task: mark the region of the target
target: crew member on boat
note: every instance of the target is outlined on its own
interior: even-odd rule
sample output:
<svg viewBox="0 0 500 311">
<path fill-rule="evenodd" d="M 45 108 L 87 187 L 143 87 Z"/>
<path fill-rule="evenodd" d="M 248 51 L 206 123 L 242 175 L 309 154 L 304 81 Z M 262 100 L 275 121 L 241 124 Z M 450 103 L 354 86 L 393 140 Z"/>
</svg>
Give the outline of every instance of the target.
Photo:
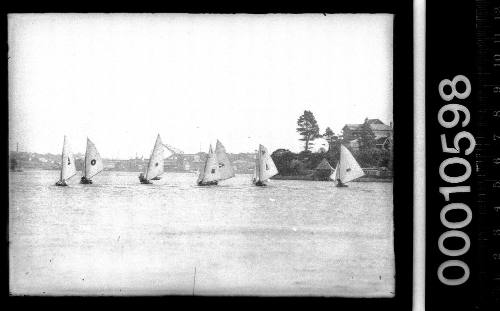
<svg viewBox="0 0 500 311">
<path fill-rule="evenodd" d="M 63 180 L 60 180 L 56 182 L 56 186 L 68 186 L 68 184 L 67 184 L 65 179 L 61 179 Z"/>
<path fill-rule="evenodd" d="M 82 176 L 80 182 L 82 184 L 91 184 L 93 183 L 91 179 L 86 178 L 85 176 Z"/>
<path fill-rule="evenodd" d="M 151 182 L 145 178 L 144 173 L 141 172 L 138 178 L 139 178 L 139 179 L 142 184 L 151 184 Z"/>
<path fill-rule="evenodd" d="M 340 178 L 339 178 L 335 181 L 337 181 L 337 187 L 345 187 L 348 185 L 346 185 L 342 182 Z"/>
</svg>

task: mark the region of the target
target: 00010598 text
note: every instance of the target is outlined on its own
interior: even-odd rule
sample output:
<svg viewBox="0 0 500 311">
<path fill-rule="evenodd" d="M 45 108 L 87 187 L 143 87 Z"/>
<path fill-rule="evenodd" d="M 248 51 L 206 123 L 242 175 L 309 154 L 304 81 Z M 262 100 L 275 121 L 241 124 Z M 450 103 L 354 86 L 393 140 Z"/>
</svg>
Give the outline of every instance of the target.
<svg viewBox="0 0 500 311">
<path fill-rule="evenodd" d="M 471 243 L 468 234 L 460 230 L 469 225 L 472 219 L 472 212 L 469 206 L 463 203 L 455 202 L 450 201 L 450 195 L 454 193 L 462 193 L 471 191 L 470 185 L 458 185 L 456 186 L 439 187 L 439 191 L 444 197 L 445 202 L 450 202 L 446 205 L 441 209 L 440 216 L 441 224 L 445 226 L 448 230 L 442 233 L 438 240 L 438 246 L 441 253 L 446 256 L 454 258 L 465 255 L 470 248 Z M 448 157 L 441 162 L 439 169 L 439 176 L 445 182 L 452 184 L 459 184 L 467 181 L 471 175 L 471 166 L 468 160 L 461 157 Z M 454 259 L 450 259 L 441 263 L 437 270 L 437 274 L 440 281 L 444 284 L 450 286 L 455 286 L 463 284 L 469 279 L 470 271 L 469 266 L 462 260 Z M 444 101 L 448 102 L 453 99 L 464 100 L 471 94 L 471 84 L 468 78 L 463 75 L 457 75 L 452 80 L 444 79 L 439 83 L 439 92 L 440 96 Z M 470 121 L 470 113 L 468 108 L 461 104 L 450 103 L 442 106 L 438 113 L 438 122 L 445 129 L 451 129 L 459 124 L 461 116 L 459 112 L 463 112 L 463 119 L 461 123 L 462 128 L 466 128 Z M 470 155 L 474 150 L 476 143 L 473 135 L 467 131 L 462 131 L 457 133 L 453 139 L 453 146 L 449 148 L 446 134 L 441 134 L 441 144 L 443 153 L 454 154 L 459 154 Z M 464 244 L 462 248 L 456 250 L 445 247 L 444 241 L 452 237 L 463 239 Z M 449 176 L 444 169 L 451 165 L 458 165 L 465 168 L 465 172 L 459 176 Z M 449 221 L 447 218 L 447 213 L 453 210 L 460 210 L 466 213 L 465 219 L 458 221 Z M 462 276 L 458 278 L 447 278 L 444 274 L 444 270 L 450 267 L 457 267 L 463 270 Z M 460 150 L 459 143 L 463 139 L 468 140 L 468 147 L 464 150 Z M 445 111 L 453 113 L 453 119 L 449 121 L 444 120 Z M 465 90 L 459 93 L 456 88 L 458 82 L 465 84 Z M 451 93 L 445 93 L 445 86 L 451 87 Z"/>
</svg>

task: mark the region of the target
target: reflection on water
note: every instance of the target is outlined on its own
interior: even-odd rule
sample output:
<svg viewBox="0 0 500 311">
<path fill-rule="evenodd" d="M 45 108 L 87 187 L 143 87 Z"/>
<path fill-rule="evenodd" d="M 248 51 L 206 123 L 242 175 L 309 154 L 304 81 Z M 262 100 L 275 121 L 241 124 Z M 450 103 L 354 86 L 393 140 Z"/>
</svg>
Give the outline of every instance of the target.
<svg viewBox="0 0 500 311">
<path fill-rule="evenodd" d="M 79 185 L 79 177 L 74 177 L 70 187 L 55 187 L 58 171 L 27 171 L 10 173 L 10 199 L 9 222 L 11 292 L 24 294 L 137 295 L 162 294 L 233 295 L 296 295 L 390 297 L 394 294 L 394 263 L 391 183 L 351 183 L 348 188 L 335 188 L 333 183 L 309 181 L 271 181 L 269 187 L 256 187 L 251 184 L 251 175 L 240 175 L 211 187 L 195 186 L 197 175 L 193 173 L 166 173 L 162 179 L 151 185 L 139 184 L 137 173 L 121 172 L 104 172 L 95 177 L 93 185 Z"/>
</svg>

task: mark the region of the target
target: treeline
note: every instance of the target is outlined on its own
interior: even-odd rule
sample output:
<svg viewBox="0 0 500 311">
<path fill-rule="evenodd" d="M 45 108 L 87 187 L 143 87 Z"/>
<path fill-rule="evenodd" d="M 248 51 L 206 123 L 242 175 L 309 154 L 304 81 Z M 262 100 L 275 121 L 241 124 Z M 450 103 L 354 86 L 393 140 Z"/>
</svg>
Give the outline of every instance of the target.
<svg viewBox="0 0 500 311">
<path fill-rule="evenodd" d="M 325 152 L 314 153 L 310 151 L 303 151 L 297 154 L 286 149 L 279 149 L 273 152 L 271 156 L 281 175 L 285 176 L 290 175 L 300 175 L 309 174 L 311 170 L 315 169 L 323 159 L 326 159 L 334 169 L 339 159 L 339 148 L 334 147 Z M 385 168 L 392 171 L 392 151 L 376 148 L 365 149 L 365 150 L 351 151 L 354 156 L 362 168 L 370 168 L 372 167 Z"/>
<path fill-rule="evenodd" d="M 304 110 L 304 114 L 300 116 L 297 122 L 297 131 L 301 136 L 300 140 L 304 142 L 304 150 L 298 153 L 294 153 L 287 149 L 277 149 L 271 155 L 281 175 L 285 176 L 290 175 L 301 175 L 308 174 L 317 167 L 322 160 L 326 159 L 334 169 L 339 159 L 340 151 L 340 143 L 348 148 L 356 159 L 362 168 L 370 168 L 374 167 L 387 169 L 392 171 L 393 166 L 392 155 L 392 150 L 378 147 L 376 145 L 375 135 L 366 121 L 362 126 L 360 136 L 358 141 L 359 147 L 355 150 L 349 147 L 349 142 L 345 140 L 342 135 L 336 135 L 328 126 L 323 134 L 319 134 L 319 127 L 312 112 Z M 312 152 L 310 149 L 312 140 L 323 137 L 328 143 L 329 147 L 327 151 Z"/>
</svg>

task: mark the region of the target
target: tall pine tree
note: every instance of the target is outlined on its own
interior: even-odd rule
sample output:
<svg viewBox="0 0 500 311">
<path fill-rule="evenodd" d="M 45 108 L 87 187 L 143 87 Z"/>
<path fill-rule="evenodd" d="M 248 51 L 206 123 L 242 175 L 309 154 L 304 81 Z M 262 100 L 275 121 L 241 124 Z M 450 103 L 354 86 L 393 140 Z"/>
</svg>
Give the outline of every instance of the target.
<svg viewBox="0 0 500 311">
<path fill-rule="evenodd" d="M 323 135 L 323 139 L 324 137 L 327 141 L 329 145 L 329 150 L 333 150 L 337 145 L 339 140 L 339 137 L 332 131 L 330 127 L 328 127 L 325 129 L 325 133 Z"/>
<path fill-rule="evenodd" d="M 304 151 L 309 151 L 309 143 L 316 138 L 320 137 L 318 124 L 312 112 L 307 110 L 305 110 L 303 115 L 300 116 L 297 122 L 298 127 L 297 128 L 297 132 L 303 137 L 299 139 L 305 142 Z"/>
</svg>

